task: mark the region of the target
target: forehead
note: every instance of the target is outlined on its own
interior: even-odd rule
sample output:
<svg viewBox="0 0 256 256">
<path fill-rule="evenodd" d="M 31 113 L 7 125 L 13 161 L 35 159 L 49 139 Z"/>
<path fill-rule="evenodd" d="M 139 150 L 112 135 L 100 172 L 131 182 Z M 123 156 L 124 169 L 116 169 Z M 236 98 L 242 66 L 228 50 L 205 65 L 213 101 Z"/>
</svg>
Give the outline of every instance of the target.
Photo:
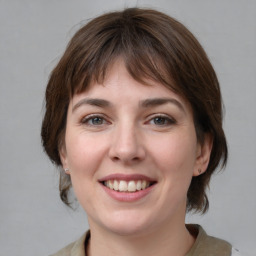
<svg viewBox="0 0 256 256">
<path fill-rule="evenodd" d="M 97 79 L 92 80 L 88 86 L 82 91 L 82 94 L 93 95 L 102 93 L 107 95 L 104 96 L 112 96 L 107 93 L 113 91 L 121 95 L 124 89 L 128 89 L 127 91 L 134 96 L 143 93 L 146 95 L 150 95 L 154 96 L 157 93 L 164 93 L 176 95 L 176 93 L 159 82 L 143 77 L 138 78 L 140 79 L 135 79 L 130 73 L 127 69 L 124 61 L 120 58 L 118 58 L 107 67 L 106 73 L 102 79 Z M 78 92 L 76 96 L 80 94 Z"/>
<path fill-rule="evenodd" d="M 181 88 L 176 82 L 172 75 L 172 73 L 166 65 L 168 65 L 158 56 L 153 57 L 149 56 L 150 62 L 147 57 L 146 60 L 142 59 L 138 60 L 120 53 L 119 55 L 113 56 L 108 60 L 104 61 L 100 59 L 95 60 L 96 65 L 94 68 L 86 69 L 81 73 L 77 76 L 75 81 L 70 83 L 70 94 L 71 98 L 74 94 L 78 94 L 85 91 L 89 91 L 93 87 L 96 85 L 104 85 L 108 84 L 109 80 L 114 78 L 118 79 L 118 77 L 130 77 L 130 80 L 134 80 L 141 84 L 149 85 L 160 84 L 164 86 L 169 90 L 181 95 L 183 94 Z"/>
<path fill-rule="evenodd" d="M 74 94 L 80 94 L 80 92 L 85 93 L 91 93 L 94 91 L 106 91 L 115 85 L 115 90 L 119 90 L 122 87 L 128 87 L 134 90 L 131 92 L 135 93 L 143 89 L 149 93 L 154 93 L 154 91 L 162 91 L 166 93 L 171 93 L 179 95 L 178 91 L 178 87 L 176 86 L 174 81 L 169 81 L 168 85 L 160 82 L 156 78 L 152 78 L 150 74 L 142 73 L 140 77 L 134 75 L 130 69 L 130 65 L 127 69 L 127 66 L 121 57 L 117 57 L 113 62 L 110 62 L 106 70 L 103 75 L 96 77 L 90 81 L 90 83 L 85 86 L 79 91 Z M 161 75 L 163 75 L 163 71 Z"/>
<path fill-rule="evenodd" d="M 190 113 L 190 104 L 186 100 L 171 89 L 162 84 L 151 79 L 143 79 L 143 82 L 138 81 L 133 78 L 128 71 L 123 61 L 119 59 L 112 64 L 109 68 L 104 80 L 100 83 L 95 81 L 91 83 L 82 93 L 75 94 L 72 100 L 71 106 L 72 104 L 73 108 L 78 102 L 83 101 L 83 103 L 93 104 L 103 106 L 111 105 L 112 103 L 115 105 L 130 104 L 134 104 L 143 106 L 147 106 L 160 105 L 164 103 L 174 103 L 182 109 L 189 109 Z"/>
</svg>

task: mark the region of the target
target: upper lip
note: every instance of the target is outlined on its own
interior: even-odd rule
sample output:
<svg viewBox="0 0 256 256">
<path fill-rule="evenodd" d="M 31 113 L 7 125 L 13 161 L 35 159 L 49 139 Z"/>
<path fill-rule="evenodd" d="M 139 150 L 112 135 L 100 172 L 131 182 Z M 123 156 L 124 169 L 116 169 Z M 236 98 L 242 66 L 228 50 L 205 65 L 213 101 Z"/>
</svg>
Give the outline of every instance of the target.
<svg viewBox="0 0 256 256">
<path fill-rule="evenodd" d="M 139 174 L 125 174 L 118 173 L 114 174 L 111 174 L 101 178 L 97 181 L 102 182 L 109 180 L 120 180 L 129 181 L 133 180 L 135 181 L 139 180 L 143 180 L 151 182 L 153 182 L 157 181 L 145 175 Z"/>
</svg>

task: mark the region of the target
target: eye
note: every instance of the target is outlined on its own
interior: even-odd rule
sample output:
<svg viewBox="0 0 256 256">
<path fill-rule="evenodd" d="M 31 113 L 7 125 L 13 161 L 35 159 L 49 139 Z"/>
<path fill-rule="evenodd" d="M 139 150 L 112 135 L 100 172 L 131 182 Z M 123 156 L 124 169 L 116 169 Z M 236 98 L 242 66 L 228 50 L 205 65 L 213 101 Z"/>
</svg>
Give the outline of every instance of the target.
<svg viewBox="0 0 256 256">
<path fill-rule="evenodd" d="M 154 116 L 149 122 L 151 124 L 159 126 L 166 126 L 171 125 L 176 123 L 173 119 L 167 116 L 159 115 L 158 116 Z"/>
<path fill-rule="evenodd" d="M 91 115 L 84 117 L 81 122 L 86 125 L 93 126 L 100 126 L 108 123 L 105 119 L 104 117 L 97 115 Z"/>
</svg>

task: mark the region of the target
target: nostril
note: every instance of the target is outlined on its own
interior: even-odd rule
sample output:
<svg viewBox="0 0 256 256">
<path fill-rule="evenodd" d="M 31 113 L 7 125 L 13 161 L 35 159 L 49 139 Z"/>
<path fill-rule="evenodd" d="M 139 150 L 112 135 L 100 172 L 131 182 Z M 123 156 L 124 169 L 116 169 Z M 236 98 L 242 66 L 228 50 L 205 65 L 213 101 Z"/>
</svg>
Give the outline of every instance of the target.
<svg viewBox="0 0 256 256">
<path fill-rule="evenodd" d="M 120 159 L 116 156 L 114 157 L 112 157 L 113 162 L 114 161 L 118 161 Z"/>
<path fill-rule="evenodd" d="M 128 158 L 119 158 L 118 156 L 114 156 L 113 158 L 112 156 L 112 161 L 117 162 L 118 161 L 122 161 L 126 162 L 127 161 L 132 162 L 136 162 L 140 161 L 140 158 L 138 157 L 134 157 L 130 159 Z"/>
<path fill-rule="evenodd" d="M 135 157 L 131 160 L 135 161 L 139 161 L 141 159 L 139 157 Z"/>
<path fill-rule="evenodd" d="M 124 146 L 124 142 L 123 144 L 118 143 L 120 144 L 116 144 L 112 146 L 109 150 L 109 157 L 110 157 L 112 161 L 116 162 L 118 161 L 125 162 L 129 162 L 133 163 L 138 162 L 144 159 L 145 157 L 145 151 L 143 147 L 139 145 L 135 145 L 131 144 L 130 146 L 127 142 Z"/>
</svg>

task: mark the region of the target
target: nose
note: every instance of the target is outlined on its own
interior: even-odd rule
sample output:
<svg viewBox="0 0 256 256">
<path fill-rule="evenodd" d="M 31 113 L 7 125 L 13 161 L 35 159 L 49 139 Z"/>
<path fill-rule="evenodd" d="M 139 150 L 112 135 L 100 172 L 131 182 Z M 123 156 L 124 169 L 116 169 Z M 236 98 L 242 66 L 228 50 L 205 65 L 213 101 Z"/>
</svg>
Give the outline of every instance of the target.
<svg viewBox="0 0 256 256">
<path fill-rule="evenodd" d="M 134 125 L 120 125 L 114 129 L 112 136 L 112 140 L 111 145 L 109 152 L 109 157 L 113 160 L 111 161 L 120 162 L 126 164 L 132 164 L 137 163 L 143 160 L 144 159 L 146 154 L 142 136 L 138 130 Z"/>
</svg>

